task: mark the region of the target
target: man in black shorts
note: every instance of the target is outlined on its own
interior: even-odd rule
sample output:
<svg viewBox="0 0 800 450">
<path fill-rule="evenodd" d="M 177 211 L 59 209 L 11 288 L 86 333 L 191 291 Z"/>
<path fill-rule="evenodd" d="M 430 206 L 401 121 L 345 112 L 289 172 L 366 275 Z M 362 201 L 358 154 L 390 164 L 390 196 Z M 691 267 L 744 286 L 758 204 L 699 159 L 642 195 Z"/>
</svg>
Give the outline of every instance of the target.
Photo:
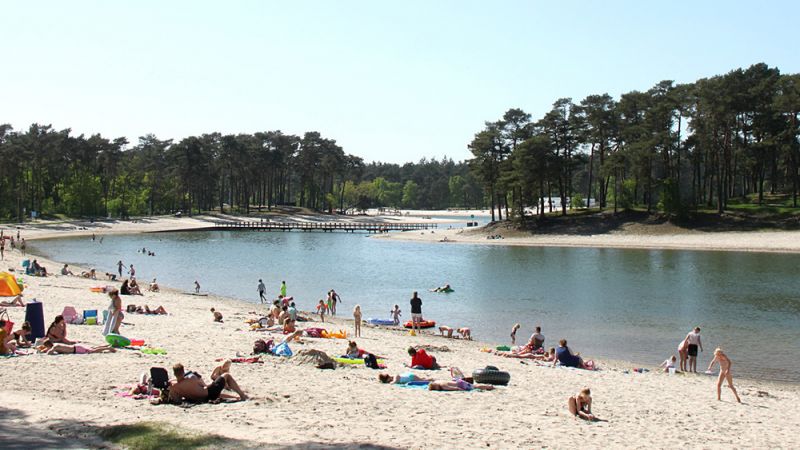
<svg viewBox="0 0 800 450">
<path fill-rule="evenodd" d="M 418 296 L 418 292 L 414 291 L 412 297 L 410 301 L 411 308 L 412 322 L 412 330 L 416 333 L 420 331 L 419 324 L 423 319 L 421 307 L 422 307 L 422 301 Z"/>
<path fill-rule="evenodd" d="M 198 374 L 191 373 L 186 375 L 183 365 L 179 363 L 173 366 L 173 372 L 176 378 L 171 384 L 169 388 L 169 399 L 171 403 L 178 403 L 183 401 L 198 402 L 215 402 L 221 399 L 236 399 L 236 397 L 221 393 L 226 388 L 236 392 L 240 401 L 246 400 L 247 396 L 239 387 L 237 383 L 229 373 L 224 373 L 207 386 Z"/>
</svg>

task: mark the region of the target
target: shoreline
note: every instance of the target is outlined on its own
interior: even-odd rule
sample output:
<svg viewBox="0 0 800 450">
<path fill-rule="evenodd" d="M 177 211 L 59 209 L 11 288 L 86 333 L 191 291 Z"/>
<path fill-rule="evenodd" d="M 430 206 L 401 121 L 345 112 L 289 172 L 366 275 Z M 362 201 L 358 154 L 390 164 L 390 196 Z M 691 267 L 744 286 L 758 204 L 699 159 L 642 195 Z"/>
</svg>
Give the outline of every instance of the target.
<svg viewBox="0 0 800 450">
<path fill-rule="evenodd" d="M 800 388 L 798 384 L 735 378 L 744 405 L 731 404 L 731 392 L 724 391 L 722 404 L 714 400 L 714 377 L 699 375 L 671 376 L 653 371 L 642 374 L 624 372 L 636 364 L 605 359 L 598 361 L 602 370 L 596 372 L 553 368 L 479 352 L 487 343 L 422 335 L 411 338 L 406 331 L 365 326 L 359 346 L 386 356 L 388 370 L 374 371 L 361 367 L 341 367 L 329 372 L 277 357 L 265 357 L 263 364 L 235 364 L 231 372 L 252 400 L 226 405 L 201 405 L 185 410 L 172 406 L 157 406 L 116 396 L 111 387 L 133 383 L 138 374 L 153 366 L 169 367 L 177 361 L 207 377 L 219 357 L 248 356 L 255 338 L 269 335 L 250 331 L 242 320 L 263 309 L 262 305 L 222 296 L 194 297 L 162 286 L 162 293 L 123 297 L 123 303 L 164 305 L 170 316 L 126 315 L 121 333 L 167 350 L 168 355 L 143 355 L 127 349 L 110 355 L 35 355 L 6 359 L 6 370 L 0 372 L 0 400 L 12 414 L 17 414 L 27 433 L 41 432 L 61 443 L 64 435 L 84 446 L 98 446 L 95 430 L 114 425 L 151 421 L 167 422 L 183 429 L 217 433 L 239 446 L 283 446 L 352 448 L 379 444 L 390 448 L 457 447 L 462 448 L 565 447 L 564 432 L 598 447 L 622 447 L 634 439 L 641 445 L 660 447 L 685 445 L 681 435 L 697 435 L 696 444 L 707 446 L 800 446 L 795 430 L 800 418 L 785 415 L 786 408 L 800 400 Z M 444 366 L 459 366 L 465 373 L 491 363 L 512 374 L 511 385 L 490 392 L 438 393 L 382 385 L 375 380 L 377 373 L 402 373 L 408 345 L 427 345 Z M 80 310 L 90 308 L 101 310 L 107 306 L 107 296 L 88 292 L 88 287 L 115 283 L 64 276 L 41 278 L 25 276 L 27 300 L 36 297 L 44 302 L 46 323 L 68 303 Z M 589 385 L 595 397 L 594 411 L 609 422 L 590 424 L 574 420 L 565 413 L 564 398 Z M 335 356 L 343 352 L 347 341 L 303 338 L 304 342 L 290 345 L 294 351 L 314 348 Z M 99 326 L 69 326 L 69 336 L 93 344 L 102 344 Z M 326 329 L 352 331 L 352 319 L 337 318 L 323 325 Z M 213 324 L 208 309 L 213 306 L 225 314 L 224 324 Z M 13 321 L 20 323 L 24 308 L 8 308 Z M 19 267 L 20 256 L 16 250 L 3 264 Z M 417 374 L 447 380 L 447 370 Z M 60 268 L 55 260 L 40 259 L 47 267 Z M 299 324 L 301 328 L 323 324 L 312 322 Z M 225 417 L 226 427 L 219 427 L 220 417 Z M 653 405 L 654 400 L 671 407 Z M 690 410 L 693 420 L 684 420 Z M 341 308 L 346 317 L 350 308 Z"/>
</svg>

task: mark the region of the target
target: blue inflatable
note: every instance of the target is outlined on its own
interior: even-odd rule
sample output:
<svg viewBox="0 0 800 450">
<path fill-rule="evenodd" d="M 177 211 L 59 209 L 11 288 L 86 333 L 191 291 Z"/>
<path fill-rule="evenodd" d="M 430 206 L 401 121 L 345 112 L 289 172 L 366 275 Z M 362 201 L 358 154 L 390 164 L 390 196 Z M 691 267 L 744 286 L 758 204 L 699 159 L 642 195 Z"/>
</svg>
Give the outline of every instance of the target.
<svg viewBox="0 0 800 450">
<path fill-rule="evenodd" d="M 394 325 L 394 321 L 391 319 L 385 319 L 371 318 L 366 320 L 367 323 L 374 325 Z"/>
</svg>

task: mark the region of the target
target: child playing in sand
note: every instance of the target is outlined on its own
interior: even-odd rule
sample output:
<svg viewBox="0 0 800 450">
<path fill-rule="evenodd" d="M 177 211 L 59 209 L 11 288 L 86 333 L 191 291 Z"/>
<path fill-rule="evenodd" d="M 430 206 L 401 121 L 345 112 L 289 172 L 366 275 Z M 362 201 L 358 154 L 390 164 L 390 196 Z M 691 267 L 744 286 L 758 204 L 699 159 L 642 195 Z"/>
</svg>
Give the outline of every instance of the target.
<svg viewBox="0 0 800 450">
<path fill-rule="evenodd" d="M 393 320 L 393 323 L 395 326 L 400 324 L 400 321 L 401 311 L 398 305 L 394 305 L 394 309 L 390 311 L 390 314 Z"/>
<path fill-rule="evenodd" d="M 585 420 L 593 421 L 597 420 L 596 416 L 591 412 L 592 397 L 589 388 L 584 388 L 578 395 L 568 398 L 568 409 L 573 416 L 579 417 Z"/>
<path fill-rule="evenodd" d="M 718 363 L 720 367 L 720 371 L 717 383 L 717 397 L 718 401 L 721 400 L 721 388 L 723 380 L 727 380 L 728 387 L 731 389 L 738 403 L 742 403 L 735 388 L 733 382 L 731 370 L 732 362 L 723 351 L 721 348 L 716 348 L 714 352 L 714 357 L 708 367 L 707 372 L 710 372 L 714 363 Z"/>
<path fill-rule="evenodd" d="M 214 368 L 210 376 L 212 381 L 225 374 L 230 372 L 232 361 L 229 359 L 225 359 L 221 365 Z"/>
<path fill-rule="evenodd" d="M 471 340 L 471 332 L 470 328 L 464 327 L 460 327 L 462 328 L 458 328 L 457 332 L 461 335 L 462 338 L 467 340 Z"/>
<path fill-rule="evenodd" d="M 445 325 L 439 327 L 440 335 L 445 337 L 445 332 L 448 338 L 452 338 L 454 330 L 450 326 L 443 326 Z"/>
<path fill-rule="evenodd" d="M 223 314 L 215 310 L 216 309 L 212 307 L 210 310 L 211 311 L 213 315 L 214 321 L 215 322 L 223 323 Z"/>
<path fill-rule="evenodd" d="M 515 345 L 516 334 L 519 329 L 522 326 L 518 323 L 516 323 L 512 328 L 511 335 L 510 333 L 511 340 L 511 344 L 514 345 Z"/>
<path fill-rule="evenodd" d="M 677 359 L 675 355 L 671 355 L 671 357 L 667 359 L 663 362 L 661 364 L 659 367 L 663 367 L 664 368 L 664 372 L 669 372 L 670 367 L 671 368 L 675 370 L 676 366 Z"/>
<path fill-rule="evenodd" d="M 357 343 L 354 341 L 349 341 L 347 349 L 345 354 L 344 357 L 349 358 L 358 358 L 360 357 L 362 352 L 358 349 Z"/>
<path fill-rule="evenodd" d="M 320 299 L 318 304 L 317 307 L 317 311 L 320 316 L 320 320 L 324 323 L 324 319 L 325 313 L 327 307 L 323 299 Z"/>
<path fill-rule="evenodd" d="M 354 337 L 361 337 L 361 328 L 362 314 L 361 310 L 360 305 L 355 305 L 353 313 L 354 319 Z"/>
</svg>

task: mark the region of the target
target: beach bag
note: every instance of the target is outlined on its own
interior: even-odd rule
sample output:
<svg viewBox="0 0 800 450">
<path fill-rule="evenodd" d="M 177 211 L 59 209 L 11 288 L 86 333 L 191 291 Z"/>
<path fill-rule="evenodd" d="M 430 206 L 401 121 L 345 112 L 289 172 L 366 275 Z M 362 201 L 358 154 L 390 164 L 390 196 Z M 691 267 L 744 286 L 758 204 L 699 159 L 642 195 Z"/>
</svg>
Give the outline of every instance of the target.
<svg viewBox="0 0 800 450">
<path fill-rule="evenodd" d="M 278 356 L 291 357 L 293 353 L 292 352 L 288 345 L 284 342 L 282 342 L 273 348 L 272 351 L 273 354 Z"/>
<path fill-rule="evenodd" d="M 366 367 L 373 369 L 379 369 L 377 358 L 374 354 L 368 353 L 364 356 L 364 363 Z"/>
<path fill-rule="evenodd" d="M 14 322 L 11 321 L 7 312 L 7 311 L 3 310 L 0 314 L 0 321 L 4 321 L 4 326 L 2 327 L 6 330 L 7 336 L 9 336 L 13 333 Z"/>
</svg>

